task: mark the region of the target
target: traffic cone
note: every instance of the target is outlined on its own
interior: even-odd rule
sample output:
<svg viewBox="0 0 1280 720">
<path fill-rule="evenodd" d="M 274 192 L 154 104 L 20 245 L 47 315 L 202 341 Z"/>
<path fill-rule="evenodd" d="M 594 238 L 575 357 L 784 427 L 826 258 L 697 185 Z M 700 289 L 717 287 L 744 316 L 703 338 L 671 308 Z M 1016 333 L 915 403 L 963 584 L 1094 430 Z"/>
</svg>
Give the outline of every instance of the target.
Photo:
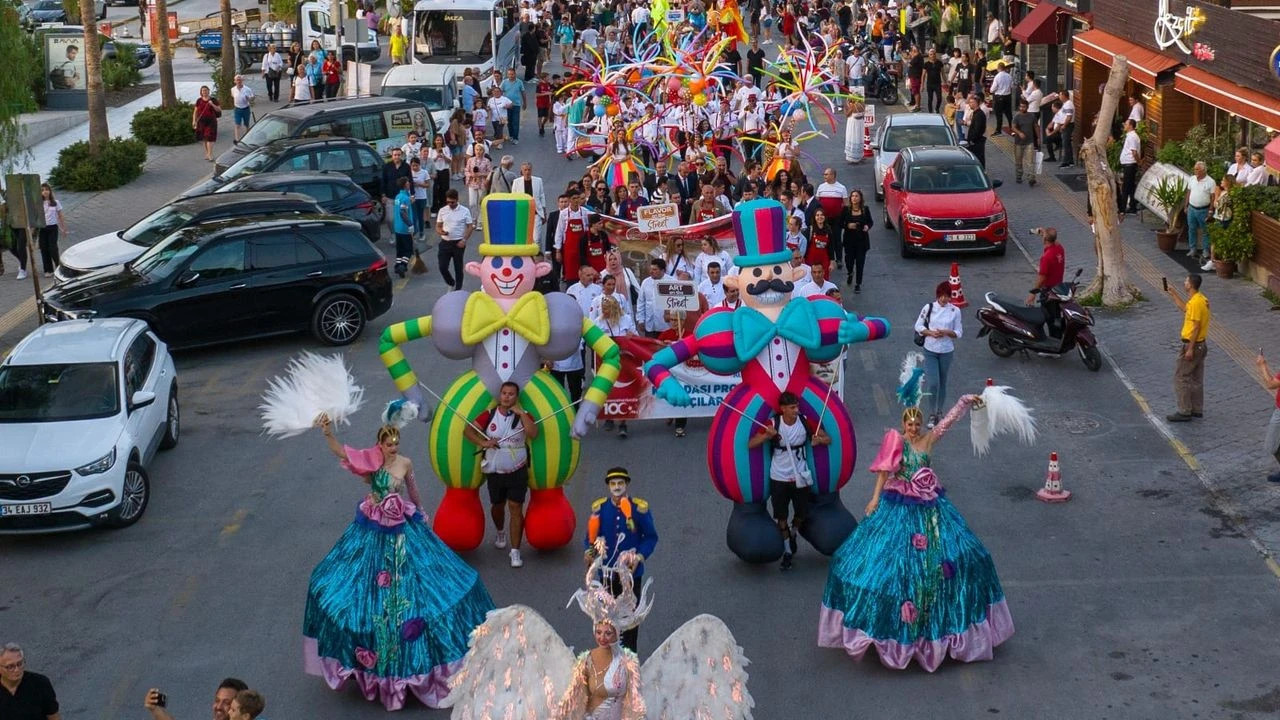
<svg viewBox="0 0 1280 720">
<path fill-rule="evenodd" d="M 1068 501 L 1073 493 L 1062 488 L 1060 468 L 1057 453 L 1052 451 L 1050 458 L 1044 487 L 1037 491 L 1036 496 L 1039 500 L 1048 503 L 1059 503 Z"/>
<path fill-rule="evenodd" d="M 953 262 L 951 268 L 949 282 L 951 297 L 951 303 L 957 307 L 963 309 L 969 305 L 964 295 L 959 275 L 959 267 L 958 262 Z"/>
<path fill-rule="evenodd" d="M 870 158 L 874 156 L 871 146 L 871 126 L 868 124 L 864 124 L 864 140 L 863 159 Z"/>
</svg>

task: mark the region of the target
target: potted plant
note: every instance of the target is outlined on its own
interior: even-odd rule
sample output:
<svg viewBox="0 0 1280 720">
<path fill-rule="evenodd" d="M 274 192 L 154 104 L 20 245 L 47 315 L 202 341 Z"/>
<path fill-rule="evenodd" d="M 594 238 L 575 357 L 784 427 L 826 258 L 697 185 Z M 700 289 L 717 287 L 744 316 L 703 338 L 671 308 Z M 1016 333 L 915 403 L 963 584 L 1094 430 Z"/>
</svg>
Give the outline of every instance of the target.
<svg viewBox="0 0 1280 720">
<path fill-rule="evenodd" d="M 1150 196 L 1166 214 L 1166 224 L 1164 230 L 1157 231 L 1157 241 L 1159 249 L 1163 252 L 1172 252 L 1176 246 L 1181 229 L 1181 218 L 1185 203 L 1188 187 L 1184 179 L 1176 174 L 1163 177 L 1150 191 Z"/>
<path fill-rule="evenodd" d="M 1212 246 L 1215 272 L 1220 278 L 1231 278 L 1237 270 L 1240 262 L 1252 259 L 1257 247 L 1247 219 L 1243 221 L 1237 217 L 1226 228 L 1216 223 L 1209 225 L 1209 235 Z"/>
</svg>

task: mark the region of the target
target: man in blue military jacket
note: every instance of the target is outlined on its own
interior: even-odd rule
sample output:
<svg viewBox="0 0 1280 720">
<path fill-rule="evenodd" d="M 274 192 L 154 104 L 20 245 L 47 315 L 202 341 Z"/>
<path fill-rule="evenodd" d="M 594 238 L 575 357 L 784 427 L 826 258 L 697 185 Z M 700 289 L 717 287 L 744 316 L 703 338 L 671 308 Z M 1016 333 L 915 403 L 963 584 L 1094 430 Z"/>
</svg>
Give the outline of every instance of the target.
<svg viewBox="0 0 1280 720">
<path fill-rule="evenodd" d="M 615 467 L 607 471 L 605 479 L 610 494 L 593 502 L 585 541 L 587 563 L 595 559 L 598 546 L 603 545 L 605 566 L 621 565 L 632 569 L 635 593 L 639 593 L 642 586 L 645 560 L 652 555 L 658 541 L 658 536 L 648 504 L 645 500 L 628 496 L 630 476 L 625 467 Z M 621 634 L 621 644 L 634 652 L 637 650 L 638 628 L 634 628 Z M 611 580 L 611 590 L 616 596 L 622 592 L 621 583 L 614 576 Z"/>
</svg>

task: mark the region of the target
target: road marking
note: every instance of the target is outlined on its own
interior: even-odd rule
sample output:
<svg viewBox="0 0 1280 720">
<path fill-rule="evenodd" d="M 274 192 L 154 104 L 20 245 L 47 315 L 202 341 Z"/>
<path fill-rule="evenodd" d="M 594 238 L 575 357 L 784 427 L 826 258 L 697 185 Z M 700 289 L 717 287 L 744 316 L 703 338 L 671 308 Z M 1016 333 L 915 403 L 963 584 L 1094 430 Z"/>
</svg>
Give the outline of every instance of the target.
<svg viewBox="0 0 1280 720">
<path fill-rule="evenodd" d="M 407 274 L 394 288 L 394 292 L 398 293 L 404 290 L 408 283 L 410 279 Z"/>
<path fill-rule="evenodd" d="M 891 407 L 886 392 L 880 384 L 877 383 L 872 386 L 874 402 L 880 415 L 889 415 Z"/>
<path fill-rule="evenodd" d="M 241 527 L 248 514 L 248 509 L 240 508 L 235 511 L 230 522 L 223 527 L 220 533 L 220 539 L 224 539 L 236 533 Z"/>
<path fill-rule="evenodd" d="M 1 316 L 0 317 L 0 335 L 6 334 L 22 323 L 34 316 L 36 308 L 35 297 L 30 297 Z"/>
<path fill-rule="evenodd" d="M 876 366 L 876 353 L 867 347 L 859 351 L 861 361 L 865 371 L 869 373 L 874 373 Z"/>
</svg>

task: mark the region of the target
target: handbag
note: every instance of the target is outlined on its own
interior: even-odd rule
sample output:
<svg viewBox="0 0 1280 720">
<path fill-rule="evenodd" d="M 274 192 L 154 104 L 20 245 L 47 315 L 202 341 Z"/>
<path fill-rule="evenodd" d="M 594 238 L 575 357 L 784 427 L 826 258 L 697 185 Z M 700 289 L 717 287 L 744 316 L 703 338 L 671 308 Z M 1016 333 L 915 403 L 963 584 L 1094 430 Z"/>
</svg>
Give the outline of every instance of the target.
<svg viewBox="0 0 1280 720">
<path fill-rule="evenodd" d="M 926 336 L 919 332 L 914 332 L 913 341 L 918 347 L 924 347 Z M 925 322 L 924 324 L 927 329 L 931 320 L 932 304 L 934 303 L 930 302 L 925 311 Z"/>
</svg>

